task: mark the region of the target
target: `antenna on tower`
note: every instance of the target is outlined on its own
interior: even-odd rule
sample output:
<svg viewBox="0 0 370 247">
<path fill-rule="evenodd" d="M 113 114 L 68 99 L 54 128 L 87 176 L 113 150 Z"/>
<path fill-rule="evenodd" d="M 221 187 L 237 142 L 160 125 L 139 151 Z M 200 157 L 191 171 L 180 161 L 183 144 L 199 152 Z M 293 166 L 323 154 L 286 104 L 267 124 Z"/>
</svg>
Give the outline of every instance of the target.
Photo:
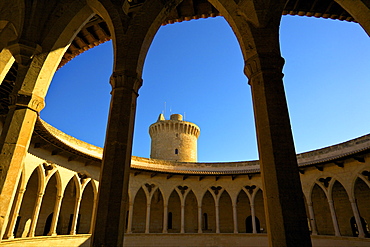
<svg viewBox="0 0 370 247">
<path fill-rule="evenodd" d="M 172 115 L 172 108 L 170 106 L 170 115 Z"/>
<path fill-rule="evenodd" d="M 183 118 L 185 122 L 186 120 L 186 112 L 184 112 L 184 118 Z"/>
</svg>

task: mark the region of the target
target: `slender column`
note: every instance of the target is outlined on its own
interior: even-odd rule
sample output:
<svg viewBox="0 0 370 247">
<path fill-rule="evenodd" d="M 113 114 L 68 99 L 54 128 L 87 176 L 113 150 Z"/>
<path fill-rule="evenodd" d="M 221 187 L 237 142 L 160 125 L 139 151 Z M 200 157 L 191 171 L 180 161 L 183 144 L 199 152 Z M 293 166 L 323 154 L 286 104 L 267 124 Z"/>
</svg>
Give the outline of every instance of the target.
<svg viewBox="0 0 370 247">
<path fill-rule="evenodd" d="M 164 213 L 163 217 L 164 215 L 163 220 L 163 231 L 161 232 L 165 233 L 168 233 L 168 205 L 166 204 L 164 204 Z"/>
<path fill-rule="evenodd" d="M 251 210 L 252 224 L 252 231 L 255 235 L 257 232 L 256 222 L 255 213 L 255 208 L 253 203 L 251 204 L 250 205 Z"/>
<path fill-rule="evenodd" d="M 132 226 L 133 214 L 134 206 L 133 208 L 133 203 L 130 203 L 129 206 L 128 224 L 127 227 L 127 233 L 132 233 Z"/>
<path fill-rule="evenodd" d="M 182 204 L 185 202 L 182 202 L 181 209 L 181 231 L 179 232 L 184 233 L 185 233 L 185 205 Z"/>
<path fill-rule="evenodd" d="M 56 230 L 59 217 L 59 216 L 61 205 L 62 200 L 63 196 L 57 196 L 55 204 L 54 209 L 50 231 L 48 234 L 50 236 L 55 236 L 57 235 Z"/>
<path fill-rule="evenodd" d="M 4 234 L 15 195 L 22 168 L 23 161 L 26 155 L 30 142 L 36 120 L 39 112 L 44 106 L 43 96 L 37 95 L 34 90 L 43 59 L 37 55 L 42 49 L 37 44 L 29 42 L 23 42 L 23 44 L 17 42 L 7 47 L 10 52 L 11 52 L 18 64 L 18 71 L 16 80 L 13 91 L 10 96 L 10 104 L 9 109 L 1 135 L 0 140 L 0 203 L 0 242 Z M 38 62 L 36 67 L 32 62 L 31 57 Z"/>
<path fill-rule="evenodd" d="M 234 233 L 238 233 L 238 227 L 237 212 L 237 207 L 236 203 L 233 203 L 232 208 L 233 206 L 233 217 L 234 229 Z"/>
<path fill-rule="evenodd" d="M 31 220 L 31 224 L 29 232 L 27 236 L 30 237 L 34 237 L 35 235 L 35 231 L 39 215 L 42 201 L 44 193 L 42 192 L 40 193 L 39 193 L 37 198 L 36 201 L 34 210 L 32 216 Z"/>
<path fill-rule="evenodd" d="M 365 235 L 363 227 L 360 216 L 358 209 L 357 204 L 355 199 L 350 199 L 350 201 L 352 209 L 356 222 L 359 234 L 358 237 L 361 238 L 365 238 Z"/>
<path fill-rule="evenodd" d="M 9 226 L 7 234 L 6 232 L 7 239 L 14 239 L 14 230 L 17 219 L 23 198 L 24 194 L 26 190 L 27 189 L 20 189 L 18 193 L 17 201 L 14 208 L 14 214 L 11 219 L 10 225 Z"/>
<path fill-rule="evenodd" d="M 94 197 L 93 207 L 92 212 L 91 223 L 89 231 L 90 235 L 93 232 L 94 224 L 96 217 L 96 211 L 97 203 L 97 199 L 98 198 Z"/>
<path fill-rule="evenodd" d="M 219 209 L 218 200 L 216 200 L 215 210 L 216 226 L 216 233 L 220 233 L 219 217 Z"/>
<path fill-rule="evenodd" d="M 146 224 L 145 233 L 149 233 L 150 229 L 150 220 L 151 208 L 151 204 L 149 203 L 147 204 L 146 217 Z"/>
<path fill-rule="evenodd" d="M 313 206 L 312 202 L 309 202 L 308 204 L 308 208 L 310 217 L 310 221 L 311 225 L 312 235 L 317 235 L 316 222 L 314 213 Z"/>
<path fill-rule="evenodd" d="M 112 92 L 107 131 L 100 176 L 98 203 L 96 217 L 94 224 L 94 229 L 91 240 L 91 246 L 97 247 L 106 246 L 122 246 L 124 241 L 125 226 L 128 203 L 128 189 L 132 148 L 132 142 L 136 109 L 136 102 L 138 95 L 138 91 L 142 83 L 141 79 L 136 72 L 125 71 L 121 72 L 114 72 L 111 78 Z"/>
<path fill-rule="evenodd" d="M 198 205 L 198 233 L 202 233 L 202 206 L 200 205 Z"/>
<path fill-rule="evenodd" d="M 253 55 L 246 62 L 246 66 L 245 71 L 249 78 L 249 83 L 251 87 L 258 144 L 259 156 L 263 188 L 266 222 L 270 246 L 311 246 L 311 241 L 306 216 L 305 208 L 296 157 L 283 83 L 283 75 L 282 71 L 284 60 L 280 55 L 279 49 L 278 28 L 278 24 L 272 28 L 260 29 L 256 33 L 256 37 L 264 37 L 264 43 L 263 48 L 271 47 L 270 51 Z M 270 25 L 275 25 L 272 21 Z"/>
<path fill-rule="evenodd" d="M 333 201 L 334 200 L 328 200 L 331 216 L 332 220 L 335 233 L 335 236 L 341 236 L 338 223 L 336 215 L 334 206 Z"/>
<path fill-rule="evenodd" d="M 78 197 L 75 202 L 74 213 L 72 223 L 70 234 L 71 235 L 76 235 L 77 227 L 77 221 L 78 221 L 80 205 L 82 197 Z"/>
</svg>

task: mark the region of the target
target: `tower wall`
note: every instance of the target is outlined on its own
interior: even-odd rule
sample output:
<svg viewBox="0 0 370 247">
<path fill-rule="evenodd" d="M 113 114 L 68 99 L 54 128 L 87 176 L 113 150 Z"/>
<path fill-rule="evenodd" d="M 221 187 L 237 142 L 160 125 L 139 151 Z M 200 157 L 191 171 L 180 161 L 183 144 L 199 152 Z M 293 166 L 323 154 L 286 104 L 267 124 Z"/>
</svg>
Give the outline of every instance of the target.
<svg viewBox="0 0 370 247">
<path fill-rule="evenodd" d="M 170 120 L 165 120 L 162 114 L 161 114 L 157 122 L 153 124 L 149 127 L 149 131 L 151 138 L 151 152 L 150 157 L 156 159 L 160 159 L 173 161 L 188 162 L 197 162 L 197 140 L 200 134 L 200 130 L 198 126 L 192 123 L 188 122 L 182 120 L 182 116 L 179 114 L 172 114 Z"/>
</svg>

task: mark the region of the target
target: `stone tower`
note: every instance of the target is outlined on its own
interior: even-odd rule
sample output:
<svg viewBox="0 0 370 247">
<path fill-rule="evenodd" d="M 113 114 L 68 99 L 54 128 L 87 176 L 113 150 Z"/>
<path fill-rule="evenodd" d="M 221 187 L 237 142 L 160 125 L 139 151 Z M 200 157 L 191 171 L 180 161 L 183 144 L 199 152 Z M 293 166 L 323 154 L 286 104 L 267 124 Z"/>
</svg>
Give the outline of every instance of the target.
<svg viewBox="0 0 370 247">
<path fill-rule="evenodd" d="M 150 158 L 174 161 L 187 162 L 197 162 L 197 140 L 200 134 L 200 128 L 196 125 L 194 123 L 183 121 L 183 116 L 179 114 L 173 114 L 170 116 L 170 120 L 166 120 L 163 114 L 160 114 L 156 123 L 152 124 L 149 128 L 149 132 L 151 137 L 151 151 Z"/>
</svg>

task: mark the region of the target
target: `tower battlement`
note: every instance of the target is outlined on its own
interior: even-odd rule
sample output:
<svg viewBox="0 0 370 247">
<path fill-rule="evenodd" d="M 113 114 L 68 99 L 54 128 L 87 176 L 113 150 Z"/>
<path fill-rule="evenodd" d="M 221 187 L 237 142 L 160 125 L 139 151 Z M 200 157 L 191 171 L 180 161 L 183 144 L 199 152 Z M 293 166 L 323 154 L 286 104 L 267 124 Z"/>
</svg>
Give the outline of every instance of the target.
<svg viewBox="0 0 370 247">
<path fill-rule="evenodd" d="M 162 114 L 160 114 L 156 123 L 152 124 L 149 128 L 149 133 L 151 137 L 151 151 L 150 158 L 159 159 L 184 162 L 197 162 L 197 140 L 200 134 L 200 128 L 195 124 L 190 122 L 184 121 L 181 114 L 173 114 L 170 116 L 170 120 L 166 120 Z"/>
</svg>

